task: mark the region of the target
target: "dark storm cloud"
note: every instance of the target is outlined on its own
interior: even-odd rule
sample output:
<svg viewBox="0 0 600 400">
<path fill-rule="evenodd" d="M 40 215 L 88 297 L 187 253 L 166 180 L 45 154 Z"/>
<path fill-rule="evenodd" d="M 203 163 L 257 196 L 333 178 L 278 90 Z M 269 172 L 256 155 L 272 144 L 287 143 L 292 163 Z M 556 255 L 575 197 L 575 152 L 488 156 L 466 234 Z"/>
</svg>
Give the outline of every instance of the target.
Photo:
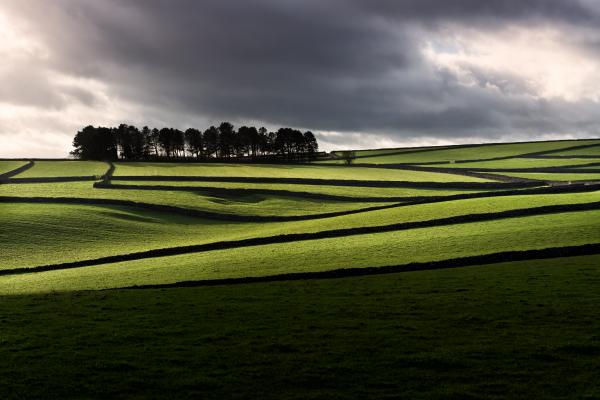
<svg viewBox="0 0 600 400">
<path fill-rule="evenodd" d="M 49 68 L 74 76 L 95 79 L 108 85 L 112 93 L 135 103 L 156 108 L 170 108 L 174 115 L 199 115 L 209 120 L 260 121 L 275 125 L 291 125 L 309 129 L 381 133 L 397 139 L 413 135 L 450 138 L 460 136 L 495 136 L 512 131 L 525 130 L 534 133 L 586 130 L 599 124 L 587 118 L 588 104 L 581 104 L 580 111 L 566 117 L 556 109 L 577 105 L 531 98 L 529 85 L 518 77 L 468 67 L 477 84 L 469 87 L 460 84 L 451 71 L 435 69 L 424 57 L 421 50 L 427 32 L 449 23 L 490 30 L 509 24 L 546 24 L 573 29 L 581 25 L 593 31 L 599 15 L 584 2 L 557 0 L 505 0 L 301 1 L 280 0 L 264 1 L 160 1 L 156 0 L 120 1 L 114 0 L 92 1 L 59 0 L 51 2 L 29 2 L 9 6 L 18 13 L 36 21 L 36 28 L 52 51 Z M 94 96 L 83 91 L 77 94 L 83 102 L 93 103 Z M 487 90 L 492 84 L 500 90 Z"/>
</svg>

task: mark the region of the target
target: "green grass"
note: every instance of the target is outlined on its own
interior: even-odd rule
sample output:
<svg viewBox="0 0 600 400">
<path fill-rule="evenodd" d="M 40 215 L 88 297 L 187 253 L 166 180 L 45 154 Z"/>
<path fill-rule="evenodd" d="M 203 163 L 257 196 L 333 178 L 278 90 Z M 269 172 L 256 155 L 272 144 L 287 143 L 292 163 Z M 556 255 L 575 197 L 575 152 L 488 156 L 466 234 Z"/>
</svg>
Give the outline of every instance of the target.
<svg viewBox="0 0 600 400">
<path fill-rule="evenodd" d="M 593 163 L 594 159 L 579 159 L 575 158 L 571 159 L 550 159 L 528 158 L 512 158 L 510 159 L 480 162 L 459 163 L 445 164 L 442 166 L 445 168 L 458 168 L 462 169 L 477 168 L 503 169 L 520 168 L 534 168 L 557 167 L 561 167 L 575 165 L 583 165 Z"/>
<path fill-rule="evenodd" d="M 573 173 L 524 173 L 502 172 L 501 174 L 503 175 L 515 177 L 543 180 L 564 181 L 587 181 L 600 180 L 600 174 L 596 173 L 576 173 L 577 169 L 573 169 Z"/>
<path fill-rule="evenodd" d="M 66 293 L 1 298 L 0 397 L 7 400 L 21 398 L 158 398 L 365 399 L 409 398 L 414 399 L 597 398 L 600 394 L 598 359 L 600 352 L 600 314 L 598 288 L 600 281 L 600 259 L 596 256 L 510 263 L 477 267 L 331 280 L 303 281 L 184 289 Z"/>
<path fill-rule="evenodd" d="M 414 147 L 392 148 L 375 149 L 365 150 L 354 150 L 355 156 L 365 157 L 366 156 L 375 156 L 384 155 L 392 153 L 407 152 L 411 152 L 423 150 L 434 149 L 441 149 L 447 146 L 427 146 L 425 147 Z M 340 157 L 342 156 L 342 151 L 334 151 L 335 154 Z"/>
<path fill-rule="evenodd" d="M 297 242 L 266 245 L 163 257 L 31 274 L 0 277 L 0 293 L 18 293 L 73 290 L 119 287 L 141 284 L 170 283 L 185 280 L 190 280 L 272 275 L 291 272 L 312 272 L 348 267 L 358 268 L 432 261 L 505 251 L 522 250 L 595 243 L 600 235 L 600 211 L 575 212 L 428 228 Z"/>
<path fill-rule="evenodd" d="M 538 142 L 511 144 L 492 144 L 483 146 L 467 148 L 446 148 L 419 153 L 401 154 L 384 156 L 386 155 L 365 158 L 356 160 L 357 163 L 372 163 L 376 164 L 399 163 L 412 163 L 417 164 L 422 162 L 445 161 L 468 160 L 483 159 L 499 157 L 515 156 L 527 153 L 554 150 L 574 146 L 598 143 L 600 144 L 600 140 L 568 141 L 544 142 Z"/>
<path fill-rule="evenodd" d="M 0 252 L 3 256 L 1 268 L 28 267 L 50 263 L 65 262 L 160 248 L 292 233 L 305 233 L 365 226 L 377 226 L 405 222 L 414 222 L 477 213 L 489 213 L 522 208 L 561 204 L 573 204 L 600 201 L 600 192 L 586 193 L 505 197 L 474 199 L 410 206 L 316 220 L 270 223 L 235 223 L 182 216 L 133 208 L 104 206 L 37 204 L 0 204 Z M 311 242 L 299 242 L 298 246 L 312 247 Z M 338 266 L 345 266 L 344 262 L 340 261 Z M 64 244 L 56 247 L 56 243 Z"/>
<path fill-rule="evenodd" d="M 0 276 L 0 398 L 291 398 L 381 399 L 388 398 L 442 399 L 509 398 L 600 398 L 600 310 L 600 255 L 505 263 L 473 267 L 326 280 L 312 280 L 189 288 L 122 290 L 125 286 L 199 280 L 398 265 L 493 253 L 598 243 L 600 236 L 600 210 L 559 213 L 371 234 L 245 247 L 51 271 Z M 0 269 L 38 266 L 161 248 L 276 235 L 385 225 L 559 204 L 600 202 L 600 192 L 494 197 L 412 205 L 329 218 L 277 223 L 239 223 L 188 217 L 134 207 L 87 205 L 0 203 Z M 107 198 L 170 205 L 237 215 L 307 215 L 385 205 L 381 203 L 310 200 L 295 196 L 238 195 L 208 196 L 202 193 L 160 190 L 93 189 L 91 182 L 0 185 L 0 196 Z M 163 175 L 340 179 L 458 182 L 483 181 L 458 175 L 369 168 L 301 165 L 119 163 L 115 174 L 144 176 Z M 459 190 L 346 187 L 322 185 L 124 181 L 115 184 L 207 186 L 219 188 L 261 188 L 366 197 L 444 195 L 472 192 Z M 465 149 L 441 149 L 398 156 L 423 161 L 496 157 L 587 144 L 573 141 L 494 145 Z M 104 175 L 106 163 L 40 162 L 24 176 Z M 573 160 L 514 159 L 498 162 L 503 165 L 571 165 Z M 576 171 L 568 174 L 535 174 L 538 179 L 600 176 Z M 385 158 L 383 148 L 360 162 Z"/>
<path fill-rule="evenodd" d="M 198 163 L 117 163 L 114 176 L 208 176 L 286 178 L 369 180 L 427 181 L 442 182 L 482 182 L 487 180 L 477 178 L 460 176 L 449 174 L 426 172 L 354 167 L 350 168 L 307 165 L 267 165 Z"/>
<path fill-rule="evenodd" d="M 387 188 L 352 186 L 305 185 L 295 184 L 269 184 L 253 183 L 231 182 L 202 182 L 168 181 L 129 181 L 115 180 L 111 182 L 116 185 L 147 185 L 167 187 L 172 186 L 179 186 L 202 187 L 236 189 L 257 189 L 280 190 L 295 192 L 303 192 L 352 197 L 404 197 L 427 196 L 442 196 L 466 193 L 474 193 L 486 191 L 487 190 L 459 189 L 432 189 L 410 188 Z"/>
<path fill-rule="evenodd" d="M 48 204 L 0 204 L 0 253 L 2 257 L 0 268 L 31 266 L 58 262 L 71 261 L 156 248 L 207 242 L 252 234 L 253 230 L 259 230 L 262 224 L 234 223 L 181 216 L 173 214 L 121 207 Z"/>
<path fill-rule="evenodd" d="M 600 157 L 600 145 L 598 146 L 597 146 L 581 149 L 563 151 L 555 153 L 552 154 L 554 155 L 574 156 L 585 155 L 589 155 L 596 156 Z"/>
<path fill-rule="evenodd" d="M 0 174 L 3 174 L 10 171 L 15 169 L 27 163 L 23 161 L 6 161 L 0 160 Z"/>
<path fill-rule="evenodd" d="M 317 214 L 383 205 L 387 203 L 377 203 L 317 200 L 294 197 L 260 195 L 212 197 L 193 192 L 154 190 L 130 190 L 93 188 L 91 182 L 71 182 L 67 183 L 17 184 L 0 185 L 0 195 L 5 196 L 36 197 L 73 197 L 91 199 L 115 199 L 181 207 L 210 212 L 241 215 L 280 216 Z"/>
<path fill-rule="evenodd" d="M 33 167 L 16 176 L 20 178 L 41 177 L 58 177 L 81 176 L 100 176 L 107 172 L 108 167 L 107 163 L 95 161 L 36 161 Z"/>
</svg>

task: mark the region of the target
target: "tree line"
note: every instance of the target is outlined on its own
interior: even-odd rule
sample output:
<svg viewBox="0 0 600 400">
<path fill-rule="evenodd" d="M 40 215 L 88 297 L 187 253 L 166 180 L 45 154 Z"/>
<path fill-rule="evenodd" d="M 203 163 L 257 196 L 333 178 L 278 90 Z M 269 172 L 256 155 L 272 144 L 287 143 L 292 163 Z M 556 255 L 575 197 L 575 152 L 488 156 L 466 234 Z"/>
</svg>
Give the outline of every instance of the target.
<svg viewBox="0 0 600 400">
<path fill-rule="evenodd" d="M 246 158 L 257 159 L 261 158 L 294 160 L 313 159 L 318 152 L 318 143 L 313 133 L 309 131 L 303 132 L 290 128 L 281 128 L 274 132 L 269 132 L 263 127 L 242 126 L 236 130 L 230 122 L 222 122 L 218 127 L 212 126 L 203 131 L 191 127 L 184 131 L 173 128 L 152 129 L 146 126 L 140 129 L 132 125 L 122 124 L 117 127 L 101 127 L 87 126 L 76 133 L 73 142 L 74 150 L 70 153 L 76 158 L 90 160 L 126 160 L 193 159 L 205 160 L 212 159 Z"/>
</svg>

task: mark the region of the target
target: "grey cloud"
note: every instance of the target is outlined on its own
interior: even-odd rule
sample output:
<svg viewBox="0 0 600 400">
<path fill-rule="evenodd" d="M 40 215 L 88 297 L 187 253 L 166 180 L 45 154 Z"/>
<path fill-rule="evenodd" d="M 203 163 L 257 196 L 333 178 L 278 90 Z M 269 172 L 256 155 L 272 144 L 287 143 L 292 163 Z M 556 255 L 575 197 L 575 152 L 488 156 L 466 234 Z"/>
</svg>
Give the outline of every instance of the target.
<svg viewBox="0 0 600 400">
<path fill-rule="evenodd" d="M 537 22 L 571 26 L 584 25 L 593 30 L 599 13 L 583 1 L 545 0 L 520 1 L 514 0 L 483 1 L 479 0 L 327 1 L 260 0 L 256 1 L 176 1 L 58 0 L 51 2 L 15 2 L 7 7 L 13 12 L 35 21 L 37 30 L 53 53 L 47 67 L 70 75 L 97 79 L 108 86 L 112 94 L 149 108 L 168 108 L 176 120 L 169 121 L 176 126 L 197 116 L 207 121 L 220 119 L 261 121 L 273 125 L 290 125 L 309 129 L 372 133 L 399 139 L 417 135 L 450 139 L 457 136 L 498 137 L 511 132 L 588 131 L 598 126 L 589 116 L 590 104 L 569 104 L 532 98 L 530 86 L 518 78 L 471 68 L 479 86 L 469 87 L 461 86 L 451 72 L 435 70 L 419 51 L 427 31 L 449 22 L 468 25 L 477 24 L 490 29 L 506 24 Z M 72 90 L 68 95 L 85 104 L 94 105 L 94 94 Z M 557 112 L 562 106 L 572 111 L 569 115 Z M 486 90 L 487 83 L 497 86 L 499 91 Z"/>
</svg>

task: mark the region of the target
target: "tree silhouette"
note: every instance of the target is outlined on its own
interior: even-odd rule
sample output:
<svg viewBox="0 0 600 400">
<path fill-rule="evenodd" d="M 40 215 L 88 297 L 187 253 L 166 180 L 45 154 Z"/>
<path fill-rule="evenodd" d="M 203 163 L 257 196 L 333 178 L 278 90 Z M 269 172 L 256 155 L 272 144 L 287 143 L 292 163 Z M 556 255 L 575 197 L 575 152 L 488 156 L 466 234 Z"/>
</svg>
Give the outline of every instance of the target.
<svg viewBox="0 0 600 400">
<path fill-rule="evenodd" d="M 219 139 L 219 131 L 215 126 L 211 126 L 211 127 L 205 130 L 203 134 L 204 141 L 206 150 L 206 154 L 209 156 L 215 155 L 215 157 L 218 157 Z"/>
<path fill-rule="evenodd" d="M 188 150 L 191 154 L 197 158 L 202 158 L 204 151 L 204 144 L 202 134 L 198 129 L 190 128 L 185 131 L 185 139 L 187 146 Z"/>
<path fill-rule="evenodd" d="M 118 157 L 116 142 L 114 135 L 113 129 L 104 127 L 95 128 L 92 126 L 88 126 L 76 133 L 73 142 L 74 150 L 70 153 L 77 158 L 92 160 L 116 160 Z"/>
<path fill-rule="evenodd" d="M 159 145 L 161 149 L 166 155 L 167 158 L 171 158 L 171 156 L 173 149 L 171 132 L 171 129 L 166 127 L 159 130 L 158 141 Z"/>
<path fill-rule="evenodd" d="M 219 132 L 219 149 L 221 157 L 225 157 L 229 158 L 232 154 L 234 149 L 235 141 L 235 132 L 234 128 L 232 124 L 228 122 L 222 122 L 219 126 L 218 130 Z"/>
<path fill-rule="evenodd" d="M 140 160 L 184 158 L 192 157 L 196 159 L 225 158 L 277 160 L 287 159 L 291 160 L 312 159 L 317 155 L 318 143 L 313 133 L 309 131 L 303 133 L 299 130 L 287 127 L 280 128 L 275 132 L 268 132 L 265 127 L 241 126 L 237 132 L 230 122 L 222 122 L 219 127 L 211 126 L 203 132 L 195 128 L 189 128 L 184 132 L 176 128 L 165 127 L 160 129 L 144 126 L 141 130 L 132 125 L 122 124 L 115 128 L 86 126 L 75 134 L 73 142 L 74 149 L 71 153 L 75 158 L 95 160 Z"/>
</svg>

